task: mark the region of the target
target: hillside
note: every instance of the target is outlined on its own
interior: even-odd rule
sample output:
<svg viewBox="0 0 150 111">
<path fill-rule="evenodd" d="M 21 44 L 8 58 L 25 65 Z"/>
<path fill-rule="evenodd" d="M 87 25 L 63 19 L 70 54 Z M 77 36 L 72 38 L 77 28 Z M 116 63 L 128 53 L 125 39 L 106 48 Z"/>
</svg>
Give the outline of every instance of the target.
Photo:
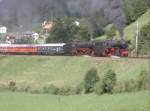
<svg viewBox="0 0 150 111">
<path fill-rule="evenodd" d="M 148 71 L 148 60 L 146 59 L 130 59 L 124 58 L 120 59 L 104 58 L 100 58 L 80 57 L 72 57 L 42 56 L 0 56 L 0 61 L 1 65 L 0 70 L 0 85 L 7 84 L 8 84 L 8 81 L 12 80 L 16 81 L 18 87 L 21 86 L 39 87 L 50 84 L 54 84 L 58 86 L 66 85 L 75 86 L 79 84 L 83 79 L 84 76 L 89 69 L 93 67 L 96 67 L 98 71 L 98 75 L 99 74 L 101 78 L 105 72 L 106 73 L 109 69 L 113 69 L 117 73 L 117 77 L 119 81 L 130 79 L 135 79 L 141 71 L 143 69 L 147 69 Z"/>
<path fill-rule="evenodd" d="M 149 9 L 146 13 L 141 16 L 138 20 L 134 22 L 125 28 L 124 33 L 126 35 L 124 35 L 127 40 L 133 40 L 133 38 L 135 35 L 137 28 L 137 21 L 139 22 L 139 28 L 143 28 L 141 27 L 149 23 L 147 22 L 150 22 L 150 18 L 149 20 L 150 15 L 150 11 Z M 106 39 L 106 35 L 104 35 L 102 36 L 95 39 L 97 40 L 101 40 Z M 108 25 L 106 28 L 109 27 Z"/>
</svg>

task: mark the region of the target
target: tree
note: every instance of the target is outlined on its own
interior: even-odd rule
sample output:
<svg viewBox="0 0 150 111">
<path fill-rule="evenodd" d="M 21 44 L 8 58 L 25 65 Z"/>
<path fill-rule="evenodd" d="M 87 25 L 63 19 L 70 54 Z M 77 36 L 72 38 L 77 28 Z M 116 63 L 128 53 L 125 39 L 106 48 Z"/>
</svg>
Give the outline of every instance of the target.
<svg viewBox="0 0 150 111">
<path fill-rule="evenodd" d="M 112 93 L 114 85 L 116 84 L 117 78 L 116 77 L 116 73 L 112 70 L 108 70 L 108 72 L 104 75 L 103 82 L 103 89 L 104 93 Z"/>
<path fill-rule="evenodd" d="M 140 35 L 138 45 L 138 53 L 141 54 L 145 54 L 143 55 L 147 54 L 146 55 L 150 53 L 149 50 L 150 52 L 149 48 L 150 50 L 150 23 L 147 25 L 143 26 L 141 30 L 140 31 Z"/>
<path fill-rule="evenodd" d="M 150 0 L 145 0 L 148 7 L 150 8 Z"/>
<path fill-rule="evenodd" d="M 90 37 L 88 33 L 88 27 L 84 26 L 79 26 L 77 30 L 78 30 L 75 36 L 74 41 L 89 41 L 90 39 Z"/>
<path fill-rule="evenodd" d="M 96 84 L 94 88 L 94 92 L 99 95 L 103 94 L 104 93 L 112 93 L 113 91 L 113 89 L 116 84 L 117 80 L 116 73 L 112 70 L 108 70 L 108 71 L 104 76 L 101 81 L 100 79 Z"/>
<path fill-rule="evenodd" d="M 86 74 L 84 78 L 84 83 L 85 93 L 88 93 L 93 92 L 95 84 L 99 81 L 100 78 L 99 77 L 97 73 L 97 69 L 93 68 L 91 68 Z"/>
<path fill-rule="evenodd" d="M 75 24 L 73 19 L 71 18 L 66 17 L 66 18 L 56 20 L 56 22 L 55 22 L 53 27 L 50 33 L 50 35 L 47 39 L 47 43 L 52 42 L 69 42 L 73 41 L 74 37 L 74 36 L 77 32 L 78 28 Z"/>
<path fill-rule="evenodd" d="M 148 7 L 149 0 L 124 0 L 124 5 L 125 3 L 124 7 L 126 15 L 127 20 L 127 24 L 129 24 L 137 20 L 141 15 L 145 13 Z"/>
</svg>

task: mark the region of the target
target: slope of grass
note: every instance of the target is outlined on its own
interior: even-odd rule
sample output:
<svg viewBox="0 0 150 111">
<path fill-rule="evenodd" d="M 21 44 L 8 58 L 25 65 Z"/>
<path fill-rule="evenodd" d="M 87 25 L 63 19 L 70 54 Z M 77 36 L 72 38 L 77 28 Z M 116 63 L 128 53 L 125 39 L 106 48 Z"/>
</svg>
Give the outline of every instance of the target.
<svg viewBox="0 0 150 111">
<path fill-rule="evenodd" d="M 16 81 L 17 85 L 20 86 L 30 86 L 37 87 L 46 85 L 50 84 L 54 84 L 58 86 L 62 86 L 67 85 L 74 86 L 78 84 L 83 80 L 84 76 L 89 69 L 93 67 L 96 67 L 101 78 L 109 69 L 112 69 L 116 71 L 118 80 L 120 81 L 130 79 L 135 79 L 143 69 L 149 70 L 148 69 L 148 59 L 130 59 L 124 58 L 120 59 L 104 58 L 100 58 L 80 57 L 74 57 L 44 56 L 0 56 L 0 85 L 4 84 L 7 85 L 8 81 L 12 80 Z"/>
<path fill-rule="evenodd" d="M 43 95 L 37 95 L 18 93 L 0 93 L 0 110 L 3 111 L 148 111 L 149 109 L 149 92 L 147 91 L 142 91 L 144 92 L 130 93 L 121 94 L 107 95 L 97 96 L 92 94 L 90 95 L 67 96 L 61 96 Z"/>
<path fill-rule="evenodd" d="M 144 14 L 139 18 L 139 19 L 131 24 L 125 28 L 124 32 L 125 36 L 124 34 L 125 38 L 125 39 L 129 40 L 133 40 L 135 36 L 137 28 L 137 21 L 139 22 L 139 29 L 142 28 L 142 27 L 150 22 L 150 10 L 149 10 Z M 95 39 L 97 40 L 105 40 L 106 39 L 106 35 L 104 35 L 102 36 Z M 110 26 L 109 24 L 106 28 Z"/>
<path fill-rule="evenodd" d="M 138 20 L 125 28 L 125 31 L 124 31 L 126 39 L 130 40 L 134 39 L 132 38 L 136 36 L 135 35 L 137 28 L 137 21 L 139 22 L 139 29 L 143 28 L 142 27 L 150 22 L 150 11 L 149 9 L 146 13 L 141 16 Z"/>
</svg>

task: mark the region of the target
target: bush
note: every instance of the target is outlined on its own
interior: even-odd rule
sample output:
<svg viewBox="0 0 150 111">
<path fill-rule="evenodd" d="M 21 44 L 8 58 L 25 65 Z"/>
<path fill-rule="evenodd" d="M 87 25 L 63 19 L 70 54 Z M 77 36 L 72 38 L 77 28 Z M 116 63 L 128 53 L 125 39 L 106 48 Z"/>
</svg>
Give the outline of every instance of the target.
<svg viewBox="0 0 150 111">
<path fill-rule="evenodd" d="M 93 92 L 95 84 L 99 81 L 99 77 L 97 73 L 97 69 L 93 68 L 89 70 L 86 74 L 84 78 L 84 85 L 85 93 L 88 93 Z"/>
<path fill-rule="evenodd" d="M 94 88 L 94 92 L 99 95 L 105 93 L 113 93 L 114 85 L 115 87 L 116 83 L 117 80 L 115 72 L 112 70 L 108 70 L 108 71 L 104 76 L 101 81 L 97 82 Z"/>
<path fill-rule="evenodd" d="M 84 83 L 82 81 L 78 86 L 77 84 L 76 90 L 76 94 L 83 94 L 85 92 L 84 89 Z"/>
<path fill-rule="evenodd" d="M 42 92 L 38 89 L 33 89 L 29 91 L 31 92 L 29 93 L 34 94 L 40 94 Z"/>
<path fill-rule="evenodd" d="M 123 81 L 118 83 L 114 86 L 113 91 L 115 93 L 127 92 L 131 92 L 143 90 L 149 90 L 150 89 L 149 85 L 150 83 L 149 79 L 150 81 L 150 76 L 148 72 L 149 71 L 143 70 L 142 70 L 140 74 L 135 80 L 131 80 Z"/>
<path fill-rule="evenodd" d="M 58 94 L 61 95 L 66 95 L 64 96 L 72 95 L 76 94 L 76 92 L 75 88 L 69 86 L 65 86 L 60 88 L 59 89 Z"/>
<path fill-rule="evenodd" d="M 134 80 L 128 80 L 124 82 L 124 92 L 133 92 L 138 90 L 137 87 L 137 82 Z"/>
<path fill-rule="evenodd" d="M 43 93 L 56 94 L 57 94 L 59 89 L 55 86 L 53 85 L 49 85 L 51 86 L 46 87 L 48 86 L 44 87 L 43 88 Z"/>
<path fill-rule="evenodd" d="M 103 94 L 104 92 L 104 85 L 102 81 L 98 81 L 100 82 L 97 82 L 94 88 L 94 92 L 99 95 Z"/>
<path fill-rule="evenodd" d="M 102 82 L 103 84 L 102 83 L 103 88 L 103 92 L 106 93 L 112 93 L 113 91 L 113 89 L 115 85 L 117 80 L 116 75 L 116 73 L 112 70 L 107 70 L 109 71 L 105 74 Z"/>
<path fill-rule="evenodd" d="M 113 89 L 113 93 L 121 93 L 126 91 L 125 84 L 124 80 L 123 82 L 120 82 L 116 83 L 116 84 Z"/>
<path fill-rule="evenodd" d="M 137 84 L 138 90 L 147 89 L 149 89 L 150 88 L 149 85 L 150 81 L 149 83 L 150 77 L 150 76 L 148 72 L 149 71 L 144 70 L 143 69 L 137 79 Z"/>
<path fill-rule="evenodd" d="M 31 89 L 30 86 L 26 86 L 24 89 L 24 90 L 27 94 Z"/>
<path fill-rule="evenodd" d="M 9 89 L 14 92 L 16 89 L 16 82 L 14 81 L 10 81 L 9 84 Z"/>
</svg>

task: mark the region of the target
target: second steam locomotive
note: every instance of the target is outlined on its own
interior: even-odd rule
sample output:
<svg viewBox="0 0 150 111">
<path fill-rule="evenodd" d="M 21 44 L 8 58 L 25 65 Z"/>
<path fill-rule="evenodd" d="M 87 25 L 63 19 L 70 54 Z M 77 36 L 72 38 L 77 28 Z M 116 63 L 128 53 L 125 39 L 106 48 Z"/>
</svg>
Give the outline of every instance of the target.
<svg viewBox="0 0 150 111">
<path fill-rule="evenodd" d="M 127 45 L 125 41 L 123 40 L 104 40 L 106 41 L 92 42 L 85 42 L 67 43 L 56 43 L 48 44 L 0 44 L 0 53 L 3 54 L 18 54 L 35 55 L 77 55 L 75 56 L 82 55 L 86 55 L 99 57 L 103 57 L 116 56 L 127 57 L 128 55 Z"/>
</svg>

